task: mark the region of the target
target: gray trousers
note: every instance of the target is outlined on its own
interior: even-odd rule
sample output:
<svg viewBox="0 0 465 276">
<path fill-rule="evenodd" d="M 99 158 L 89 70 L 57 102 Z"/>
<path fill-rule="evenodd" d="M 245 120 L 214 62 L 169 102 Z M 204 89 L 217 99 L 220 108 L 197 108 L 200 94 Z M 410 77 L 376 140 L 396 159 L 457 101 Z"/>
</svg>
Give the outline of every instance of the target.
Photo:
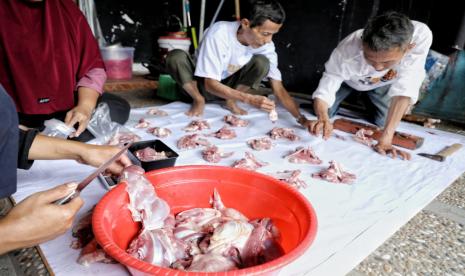
<svg viewBox="0 0 465 276">
<path fill-rule="evenodd" d="M 189 82 L 197 80 L 199 90 L 203 95 L 207 101 L 213 101 L 220 100 L 222 99 L 205 90 L 204 83 L 204 78 L 194 77 L 195 63 L 192 58 L 186 51 L 175 49 L 168 53 L 166 60 L 166 70 L 180 87 Z M 232 88 L 236 88 L 238 85 L 242 85 L 254 88 L 258 87 L 262 79 L 266 77 L 269 71 L 270 63 L 268 59 L 263 55 L 254 55 L 250 61 L 239 70 L 227 78 L 221 81 L 224 84 Z M 188 96 L 188 92 L 184 91 L 183 92 Z"/>
<path fill-rule="evenodd" d="M 336 98 L 334 103 L 328 111 L 329 118 L 335 116 L 339 110 L 341 102 L 351 95 L 356 94 L 354 96 L 362 101 L 365 106 L 368 115 L 367 119 L 373 123 L 380 127 L 384 126 L 385 122 L 388 112 L 391 98 L 388 94 L 389 89 L 390 85 L 383 86 L 369 91 L 358 91 L 343 83 L 339 89 L 336 94 Z"/>
</svg>

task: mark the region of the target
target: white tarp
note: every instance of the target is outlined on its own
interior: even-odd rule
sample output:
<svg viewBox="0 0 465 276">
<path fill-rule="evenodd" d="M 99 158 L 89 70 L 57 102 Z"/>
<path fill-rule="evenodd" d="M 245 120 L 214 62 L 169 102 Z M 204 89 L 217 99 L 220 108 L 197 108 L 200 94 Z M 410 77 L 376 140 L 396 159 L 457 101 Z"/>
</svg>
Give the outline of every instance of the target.
<svg viewBox="0 0 465 276">
<path fill-rule="evenodd" d="M 326 141 L 310 135 L 302 128 L 297 125 L 294 118 L 282 108 L 278 108 L 279 120 L 275 125 L 268 119 L 268 115 L 254 108 L 242 105 L 248 110 L 249 115 L 240 117 L 251 121 L 247 128 L 235 128 L 238 137 L 232 140 L 222 140 L 212 137 L 206 137 L 209 141 L 218 146 L 226 152 L 235 151 L 233 156 L 223 160 L 218 165 L 229 166 L 236 160 L 243 158 L 245 151 L 251 151 L 260 160 L 270 162 L 269 166 L 261 168 L 259 172 L 272 173 L 286 169 L 302 169 L 302 177 L 309 186 L 300 192 L 312 203 L 318 218 L 318 230 L 316 239 L 304 255 L 283 269 L 280 275 L 344 275 L 350 271 L 441 192 L 465 171 L 465 148 L 442 162 L 434 161 L 415 155 L 420 152 L 434 153 L 446 146 L 455 143 L 465 144 L 465 137 L 437 130 L 429 129 L 410 124 L 401 123 L 398 130 L 426 138 L 424 144 L 419 150 L 411 151 L 413 157 L 411 161 L 394 160 L 380 155 L 366 146 L 353 141 L 349 133 L 336 132 L 346 137 L 345 141 L 333 137 Z M 177 139 L 186 134 L 182 129 L 192 120 L 183 114 L 188 108 L 187 104 L 176 102 L 158 108 L 170 113 L 166 118 L 146 114 L 147 108 L 132 110 L 130 118 L 126 126 L 146 140 L 156 139 L 144 129 L 134 129 L 133 126 L 143 117 L 151 122 L 152 126 L 168 127 L 173 131 L 172 135 L 162 140 L 180 154 L 176 165 L 207 164 L 201 157 L 201 148 L 181 151 L 176 146 Z M 71 161 L 39 161 L 28 171 L 18 171 L 18 191 L 14 196 L 17 202 L 30 194 L 71 180 L 79 181 L 94 169 Z M 53 270 L 58 275 L 123 275 L 128 273 L 121 265 L 94 264 L 87 268 L 75 263 L 80 251 L 69 248 L 72 238 L 69 230 L 65 235 L 54 240 L 40 245 Z M 274 126 L 295 128 L 297 134 L 301 137 L 301 141 L 275 140 L 273 149 L 269 151 L 253 151 L 245 143 L 248 139 L 265 136 Z M 310 174 L 327 167 L 330 160 L 338 160 L 348 172 L 358 175 L 356 181 L 351 185 L 331 183 L 311 178 Z M 324 162 L 322 165 L 291 164 L 281 157 L 298 147 L 310 145 Z M 230 112 L 214 104 L 208 104 L 203 118 L 210 123 L 211 129 L 201 133 L 212 133 L 224 125 L 222 117 Z M 92 207 L 106 191 L 96 179 L 82 194 L 85 204 L 80 213 L 84 213 Z"/>
</svg>

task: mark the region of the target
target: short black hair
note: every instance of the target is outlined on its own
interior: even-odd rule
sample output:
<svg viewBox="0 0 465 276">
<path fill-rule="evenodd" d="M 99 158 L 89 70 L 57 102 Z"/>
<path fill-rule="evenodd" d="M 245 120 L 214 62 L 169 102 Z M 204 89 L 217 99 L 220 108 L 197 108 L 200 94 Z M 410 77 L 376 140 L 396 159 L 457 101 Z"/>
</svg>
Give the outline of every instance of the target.
<svg viewBox="0 0 465 276">
<path fill-rule="evenodd" d="M 389 11 L 370 19 L 363 32 L 362 39 L 364 44 L 374 51 L 384 51 L 396 48 L 405 48 L 410 42 L 413 35 L 414 27 L 410 19 L 405 15 L 401 13 L 393 11 Z"/>
<path fill-rule="evenodd" d="M 286 15 L 284 9 L 278 1 L 274 0 L 247 0 L 243 5 L 241 2 L 242 18 L 248 19 L 251 23 L 251 28 L 262 25 L 267 19 L 277 24 L 282 24 L 285 20 Z"/>
</svg>

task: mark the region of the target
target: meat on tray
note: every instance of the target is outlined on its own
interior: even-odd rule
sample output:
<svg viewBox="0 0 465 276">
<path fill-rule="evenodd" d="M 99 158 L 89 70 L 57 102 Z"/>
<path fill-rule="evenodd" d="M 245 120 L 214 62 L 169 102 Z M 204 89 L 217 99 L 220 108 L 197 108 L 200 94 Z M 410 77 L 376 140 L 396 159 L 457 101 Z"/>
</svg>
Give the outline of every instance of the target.
<svg viewBox="0 0 465 276">
<path fill-rule="evenodd" d="M 300 137 L 295 134 L 293 129 L 289 128 L 284 128 L 274 127 L 269 133 L 269 134 L 271 138 L 277 140 L 275 139 L 283 138 L 287 139 L 291 141 L 296 141 L 300 139 Z"/>
<path fill-rule="evenodd" d="M 135 128 L 148 128 L 146 127 L 150 126 L 150 122 L 146 120 L 143 118 L 142 117 L 134 127 Z"/>
<path fill-rule="evenodd" d="M 168 158 L 168 157 L 165 151 L 157 152 L 154 148 L 150 147 L 146 147 L 146 148 L 138 150 L 134 152 L 136 157 L 140 160 L 144 162 L 147 162 L 159 160 Z"/>
<path fill-rule="evenodd" d="M 269 118 L 274 124 L 278 119 L 278 114 L 276 110 L 277 109 L 273 109 L 269 114 Z"/>
<path fill-rule="evenodd" d="M 302 180 L 299 177 L 301 173 L 301 170 L 284 170 L 286 171 L 282 171 L 275 173 L 277 174 L 271 175 L 281 181 L 285 182 L 296 189 L 307 188 L 307 184 Z"/>
<path fill-rule="evenodd" d="M 351 183 L 356 179 L 356 175 L 346 172 L 343 171 L 341 165 L 337 162 L 333 160 L 333 161 L 328 162 L 331 164 L 328 168 L 321 171 L 317 173 L 313 173 L 312 176 L 313 177 L 318 179 L 322 179 L 330 182 L 350 184 Z"/>
<path fill-rule="evenodd" d="M 241 119 L 238 117 L 234 115 L 228 115 L 224 116 L 224 122 L 232 126 L 233 127 L 244 127 L 248 126 L 249 122 L 249 121 Z"/>
<path fill-rule="evenodd" d="M 165 138 L 169 136 L 172 133 L 170 129 L 161 127 L 152 127 L 147 130 L 147 132 L 152 134 L 157 137 L 161 138 Z"/>
<path fill-rule="evenodd" d="M 372 130 L 366 130 L 362 128 L 358 130 L 353 137 L 355 141 L 356 141 L 363 144 L 369 146 L 370 148 L 373 144 L 374 139 L 370 136 L 374 133 Z"/>
<path fill-rule="evenodd" d="M 233 139 L 237 137 L 235 130 L 230 128 L 226 125 L 222 127 L 222 128 L 215 132 L 208 135 L 209 136 L 213 136 L 219 139 L 227 140 L 228 139 Z"/>
<path fill-rule="evenodd" d="M 234 168 L 238 168 L 250 170 L 256 170 L 260 168 L 269 164 L 269 163 L 257 160 L 255 156 L 251 153 L 249 152 L 245 152 L 245 158 L 239 160 L 235 162 L 232 166 Z"/>
<path fill-rule="evenodd" d="M 272 145 L 272 140 L 268 137 L 261 137 L 263 138 L 258 138 L 252 139 L 247 141 L 247 144 L 253 149 L 259 151 L 264 150 L 268 150 L 272 148 L 273 144 Z"/>
<path fill-rule="evenodd" d="M 115 133 L 108 143 L 108 145 L 123 146 L 127 144 L 128 143 L 132 143 L 140 141 L 141 139 L 139 136 L 131 132 L 122 131 L 118 131 L 120 132 Z"/>
<path fill-rule="evenodd" d="M 226 158 L 231 156 L 235 153 L 234 152 L 230 152 L 226 153 L 221 151 L 217 146 L 209 146 L 202 151 L 202 156 L 205 161 L 212 163 L 216 163 L 220 162 L 222 158 Z"/>
<path fill-rule="evenodd" d="M 293 163 L 302 163 L 317 164 L 321 164 L 322 162 L 321 160 L 310 147 L 304 148 L 306 147 L 299 147 L 292 153 L 284 157 L 290 162 Z"/>
<path fill-rule="evenodd" d="M 192 121 L 183 129 L 187 132 L 201 131 L 205 129 L 210 129 L 210 126 L 208 122 L 204 120 L 194 120 Z"/>
<path fill-rule="evenodd" d="M 189 134 L 191 135 L 186 135 L 179 139 L 177 143 L 177 147 L 180 149 L 192 149 L 201 146 L 208 146 L 211 144 L 205 139 L 200 137 L 200 135 L 196 134 Z"/>
<path fill-rule="evenodd" d="M 162 116 L 167 116 L 168 114 L 168 113 L 162 110 L 156 108 L 152 108 L 147 111 L 147 114 L 151 115 Z"/>
</svg>

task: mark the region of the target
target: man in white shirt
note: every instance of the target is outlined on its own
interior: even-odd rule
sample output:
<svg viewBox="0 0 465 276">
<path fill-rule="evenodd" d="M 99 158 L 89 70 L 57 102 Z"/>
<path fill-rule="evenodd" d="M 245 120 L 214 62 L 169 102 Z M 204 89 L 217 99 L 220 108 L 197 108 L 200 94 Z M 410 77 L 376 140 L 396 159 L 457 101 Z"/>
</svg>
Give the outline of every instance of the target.
<svg viewBox="0 0 465 276">
<path fill-rule="evenodd" d="M 204 101 L 202 94 L 208 100 L 221 98 L 226 100 L 226 107 L 236 114 L 246 114 L 246 111 L 237 106 L 236 101 L 240 101 L 252 105 L 265 111 L 270 112 L 275 109 L 275 103 L 266 97 L 247 93 L 250 88 L 256 88 L 264 78 L 268 78 L 275 96 L 280 100 L 283 105 L 297 120 L 306 129 L 309 122 L 300 112 L 298 107 L 282 84 L 281 74 L 278 68 L 278 59 L 272 39 L 273 35 L 279 31 L 285 19 L 285 13 L 281 5 L 275 0 L 257 0 L 252 2 L 250 7 L 246 6 L 247 2 L 242 4 L 244 18 L 239 22 L 217 22 L 208 29 L 199 47 L 196 65 L 187 53 L 180 50 L 173 50 L 168 54 L 166 62 L 168 71 L 177 82 L 193 99 L 193 106 L 187 115 L 202 115 L 204 106 Z"/>
<path fill-rule="evenodd" d="M 392 140 L 395 130 L 409 106 L 417 101 L 420 87 L 425 76 L 424 66 L 428 52 L 432 42 L 432 34 L 429 28 L 423 23 L 411 20 L 405 15 L 395 12 L 387 12 L 371 19 L 365 28 L 354 32 L 341 41 L 325 65 L 325 71 L 313 96 L 314 101 L 313 108 L 318 119 L 310 123 L 310 132 L 316 135 L 321 133 L 326 140 L 332 133 L 332 124 L 329 119 L 337 113 L 340 103 L 352 93 L 358 93 L 365 97 L 367 109 L 370 113 L 372 121 L 377 125 L 384 128 L 383 133 L 373 149 L 383 155 L 389 154 L 395 159 L 398 155 L 404 159 L 410 159 L 410 155 L 393 147 Z"/>
</svg>

